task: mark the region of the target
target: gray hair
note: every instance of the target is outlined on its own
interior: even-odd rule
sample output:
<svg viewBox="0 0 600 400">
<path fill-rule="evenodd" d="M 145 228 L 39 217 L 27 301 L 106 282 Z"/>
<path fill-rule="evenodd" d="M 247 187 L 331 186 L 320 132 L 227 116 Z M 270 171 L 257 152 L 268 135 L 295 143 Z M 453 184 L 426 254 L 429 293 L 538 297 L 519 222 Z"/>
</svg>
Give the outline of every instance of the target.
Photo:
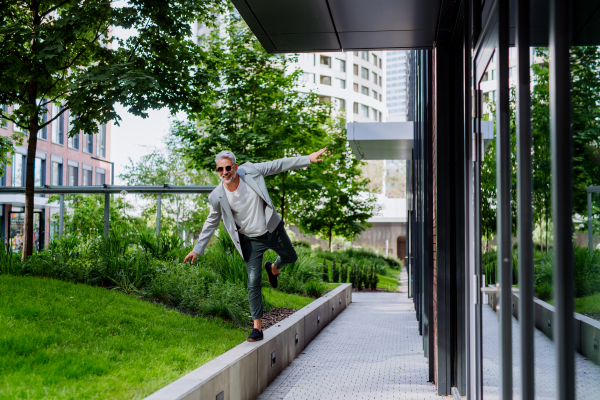
<svg viewBox="0 0 600 400">
<path fill-rule="evenodd" d="M 236 158 L 234 154 L 230 151 L 228 150 L 224 150 L 222 151 L 216 155 L 215 160 L 215 161 L 217 164 L 220 159 L 226 159 L 224 158 L 231 160 L 234 165 L 236 162 Z"/>
</svg>

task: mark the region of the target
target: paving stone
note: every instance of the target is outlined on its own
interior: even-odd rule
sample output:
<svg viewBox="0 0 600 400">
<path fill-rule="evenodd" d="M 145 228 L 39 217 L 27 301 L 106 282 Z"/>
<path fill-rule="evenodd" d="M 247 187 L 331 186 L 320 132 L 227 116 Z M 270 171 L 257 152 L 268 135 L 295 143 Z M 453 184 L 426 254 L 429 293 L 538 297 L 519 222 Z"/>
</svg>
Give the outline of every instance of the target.
<svg viewBox="0 0 600 400">
<path fill-rule="evenodd" d="M 423 356 L 422 339 L 419 335 L 412 300 L 404 293 L 353 293 L 353 303 L 325 328 L 285 370 L 269 386 L 257 399 L 264 400 L 283 399 L 287 400 L 336 399 L 349 400 L 386 399 L 438 399 L 435 385 L 427 381 L 428 371 L 427 359 Z"/>
<path fill-rule="evenodd" d="M 485 305 L 482 311 L 483 328 L 482 332 L 483 340 L 483 363 L 484 395 L 485 400 L 500 399 L 499 385 L 500 381 L 499 338 L 499 325 L 496 314 L 489 306 Z M 534 360 L 535 398 L 541 400 L 557 398 L 556 393 L 556 355 L 554 342 L 536 328 L 534 334 Z M 597 400 L 600 396 L 600 367 L 577 352 L 575 358 L 576 395 L 577 400 Z M 520 326 L 518 321 L 514 316 L 512 320 L 513 354 L 513 395 L 515 399 L 521 398 L 520 387 L 521 389 Z"/>
</svg>

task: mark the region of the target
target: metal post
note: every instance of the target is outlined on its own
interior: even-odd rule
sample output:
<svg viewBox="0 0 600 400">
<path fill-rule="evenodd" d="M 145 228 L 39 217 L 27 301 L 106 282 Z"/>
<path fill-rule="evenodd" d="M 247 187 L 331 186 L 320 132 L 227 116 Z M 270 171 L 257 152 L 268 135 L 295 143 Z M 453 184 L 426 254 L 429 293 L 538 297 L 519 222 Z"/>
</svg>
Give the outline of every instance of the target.
<svg viewBox="0 0 600 400">
<path fill-rule="evenodd" d="M 158 236 L 160 231 L 161 223 L 161 204 L 162 194 L 158 194 L 157 197 L 157 212 L 156 231 L 156 235 Z"/>
<path fill-rule="evenodd" d="M 553 333 L 556 348 L 557 386 L 556 399 L 571 400 L 575 398 L 575 383 L 574 346 L 575 340 L 573 319 L 574 307 L 574 270 L 572 239 L 572 188 L 570 94 L 570 61 L 569 57 L 570 23 L 570 6 L 568 0 L 550 0 L 549 61 L 550 126 L 552 181 L 552 215 L 554 227 L 554 288 L 555 314 Z"/>
<path fill-rule="evenodd" d="M 64 194 L 60 194 L 59 217 L 59 227 L 58 232 L 59 238 L 61 238 L 63 233 L 64 221 L 64 211 L 65 207 L 64 202 Z"/>
<path fill-rule="evenodd" d="M 105 196 L 104 213 L 104 235 L 107 240 L 109 236 L 109 230 L 110 210 L 110 194 L 106 192 Z"/>
<path fill-rule="evenodd" d="M 592 215 L 592 193 L 588 191 L 587 195 L 588 213 L 588 231 L 589 251 L 592 252 L 593 250 L 593 236 Z"/>
<path fill-rule="evenodd" d="M 509 0 L 498 0 L 498 43 L 497 54 L 499 79 L 498 86 L 498 105 L 496 113 L 496 127 L 497 153 L 496 157 L 497 171 L 497 216 L 498 258 L 497 263 L 500 286 L 499 301 L 500 338 L 501 376 L 500 399 L 505 400 L 512 399 L 513 390 L 512 369 L 512 275 L 511 191 L 510 126 L 509 87 Z"/>
<path fill-rule="evenodd" d="M 532 194 L 531 119 L 529 33 L 530 4 L 529 0 L 518 0 L 517 11 L 516 41 L 517 45 L 517 175 L 518 243 L 519 285 L 520 292 L 519 305 L 519 315 L 521 348 L 521 374 L 522 400 L 533 400 L 535 395 L 534 382 L 534 323 L 535 319 L 534 310 L 534 287 L 533 230 Z"/>
</svg>

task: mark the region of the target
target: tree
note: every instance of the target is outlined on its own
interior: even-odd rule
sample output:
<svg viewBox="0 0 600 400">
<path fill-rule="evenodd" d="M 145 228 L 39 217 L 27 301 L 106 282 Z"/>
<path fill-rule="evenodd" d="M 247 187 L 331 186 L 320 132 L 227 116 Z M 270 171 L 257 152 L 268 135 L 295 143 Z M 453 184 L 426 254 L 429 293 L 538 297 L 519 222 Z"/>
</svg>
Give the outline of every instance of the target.
<svg viewBox="0 0 600 400">
<path fill-rule="evenodd" d="M 191 40 L 191 23 L 197 21 L 209 23 L 214 19 L 213 12 L 223 6 L 222 0 L 137 0 L 120 7 L 113 6 L 110 0 L 15 0 L 2 2 L 0 9 L 0 104 L 14 104 L 13 114 L 0 113 L 0 120 L 10 120 L 25 133 L 14 135 L 13 140 L 20 144 L 25 138 L 28 142 L 23 259 L 31 255 L 33 247 L 31 230 L 33 225 L 34 167 L 38 131 L 68 111 L 72 121 L 71 136 L 81 131 L 89 134 L 97 133 L 99 124 L 120 120 L 113 106 L 117 102 L 127 107 L 132 114 L 145 117 L 147 109 L 169 107 L 173 113 L 179 111 L 198 112 L 202 106 L 199 97 L 209 89 L 213 77 L 204 73 L 201 68 L 210 63 L 202 49 Z M 118 27 L 135 30 L 137 34 L 126 39 L 113 38 L 110 31 Z M 61 109 L 45 121 L 44 115 L 51 104 L 60 105 Z"/>
<path fill-rule="evenodd" d="M 153 150 L 134 163 L 130 158 L 130 163 L 125 168 L 125 172 L 119 176 L 130 185 L 162 185 L 166 184 L 179 185 L 210 185 L 218 183 L 218 177 L 213 173 L 200 169 L 186 167 L 186 162 L 183 155 L 182 148 L 179 138 L 170 134 L 165 139 L 165 147 Z M 161 226 L 166 227 L 170 226 L 180 234 L 184 231 L 189 232 L 194 232 L 198 230 L 197 222 L 205 219 L 208 214 L 208 204 L 206 196 L 189 194 L 178 194 L 174 195 L 162 195 L 162 207 L 161 211 L 162 215 Z M 144 208 L 142 215 L 146 220 L 153 220 L 156 213 L 156 201 L 153 201 L 150 206 Z M 155 200 L 156 195 L 147 194 L 140 197 Z M 182 128 L 185 123 L 176 121 L 172 126 Z"/>
<path fill-rule="evenodd" d="M 294 70 L 295 57 L 268 54 L 239 16 L 233 14 L 227 18 L 222 30 L 217 30 L 205 39 L 206 51 L 215 67 L 213 74 L 220 77 L 220 84 L 209 96 L 198 94 L 198 98 L 204 102 L 201 112 L 195 115 L 195 122 L 177 125 L 173 133 L 182 139 L 189 166 L 215 170 L 215 154 L 225 149 L 230 150 L 236 155 L 238 165 L 248 161 L 262 162 L 285 157 L 308 154 L 324 146 L 330 124 L 330 107 L 319 102 L 318 96 L 313 93 L 303 94 L 298 92 L 297 82 L 302 71 Z M 304 184 L 296 170 L 267 177 L 266 181 L 273 201 L 284 221 L 288 220 L 289 203 L 291 196 L 303 190 Z"/>
<path fill-rule="evenodd" d="M 105 199 L 103 195 L 66 195 L 65 200 L 68 206 L 68 211 L 64 217 L 64 228 L 65 232 L 74 234 L 78 233 L 87 234 L 91 234 L 93 230 L 97 236 L 101 236 L 104 228 L 104 201 Z M 110 205 L 110 218 L 111 224 L 120 224 L 125 225 L 130 228 L 139 225 L 139 221 L 127 215 L 133 207 L 122 197 L 111 196 Z M 54 195 L 49 198 L 49 202 L 57 202 L 59 199 L 59 195 Z M 56 223 L 59 218 L 58 212 L 52 216 Z"/>
<path fill-rule="evenodd" d="M 351 241 L 368 227 L 367 220 L 372 217 L 376 209 L 375 198 L 364 191 L 369 181 L 362 177 L 361 162 L 355 158 L 347 142 L 345 125 L 344 121 L 338 121 L 337 128 L 330 135 L 330 140 L 328 144 L 328 155 L 323 162 L 312 165 L 306 172 L 305 180 L 309 186 L 301 197 L 294 198 L 296 221 L 299 227 L 303 232 L 327 238 L 330 250 L 333 236 L 341 236 Z"/>
</svg>

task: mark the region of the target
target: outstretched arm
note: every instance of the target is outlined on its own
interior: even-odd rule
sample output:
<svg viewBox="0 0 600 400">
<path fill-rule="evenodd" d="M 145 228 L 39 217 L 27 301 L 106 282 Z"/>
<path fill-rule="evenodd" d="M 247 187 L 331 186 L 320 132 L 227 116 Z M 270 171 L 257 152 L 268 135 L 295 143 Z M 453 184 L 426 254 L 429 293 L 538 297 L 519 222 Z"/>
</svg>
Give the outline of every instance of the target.
<svg viewBox="0 0 600 400">
<path fill-rule="evenodd" d="M 284 158 L 262 163 L 252 164 L 262 175 L 266 176 L 273 175 L 286 171 L 308 167 L 312 163 L 324 161 L 320 158 L 327 148 L 324 148 L 307 156 L 294 157 Z"/>
<path fill-rule="evenodd" d="M 192 265 L 198 256 L 203 253 L 206 247 L 213 235 L 215 230 L 219 225 L 221 219 L 221 215 L 220 210 L 215 210 L 210 204 L 209 208 L 210 212 L 203 226 L 203 228 L 198 240 L 192 251 L 185 257 L 184 262 L 191 261 Z"/>
</svg>

